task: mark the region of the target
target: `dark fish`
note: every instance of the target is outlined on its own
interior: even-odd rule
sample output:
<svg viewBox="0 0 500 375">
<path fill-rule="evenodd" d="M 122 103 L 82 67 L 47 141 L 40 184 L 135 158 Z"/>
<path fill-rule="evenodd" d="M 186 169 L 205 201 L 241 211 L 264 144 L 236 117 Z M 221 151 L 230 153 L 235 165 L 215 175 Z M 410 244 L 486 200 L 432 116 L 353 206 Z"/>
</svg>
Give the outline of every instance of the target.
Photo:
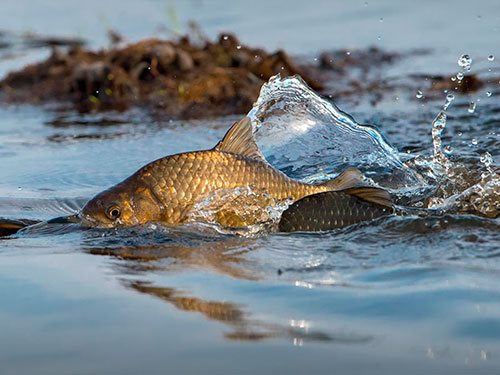
<svg viewBox="0 0 500 375">
<path fill-rule="evenodd" d="M 24 219 L 20 220 L 17 220 L 0 218 L 0 237 L 5 237 L 16 233 L 21 229 L 30 225 L 32 225 L 37 223 L 40 221 L 28 220 Z"/>
<path fill-rule="evenodd" d="M 283 232 L 306 231 L 324 231 L 344 227 L 362 222 L 371 220 L 394 213 L 389 194 L 384 190 L 371 187 L 357 187 L 338 191 L 332 191 L 314 194 L 305 197 L 292 204 L 288 209 L 283 212 L 279 224 L 279 231 Z"/>
</svg>

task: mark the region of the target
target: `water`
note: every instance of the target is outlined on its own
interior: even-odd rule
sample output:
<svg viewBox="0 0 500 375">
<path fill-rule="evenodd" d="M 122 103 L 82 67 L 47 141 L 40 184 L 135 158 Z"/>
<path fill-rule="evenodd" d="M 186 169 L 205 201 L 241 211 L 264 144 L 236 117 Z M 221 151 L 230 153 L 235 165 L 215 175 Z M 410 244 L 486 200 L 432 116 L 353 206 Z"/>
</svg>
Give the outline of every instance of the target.
<svg viewBox="0 0 500 375">
<path fill-rule="evenodd" d="M 373 224 L 318 234 L 220 234 L 210 226 L 196 225 L 170 230 L 153 225 L 125 230 L 81 230 L 77 227 L 35 228 L 12 238 L 0 240 L 0 373 L 5 374 L 73 374 L 200 373 L 361 373 L 432 373 L 495 374 L 500 366 L 500 268 L 498 202 L 499 115 L 498 84 L 468 95 L 456 94 L 434 136 L 432 122 L 443 108 L 447 96 L 415 98 L 415 88 L 386 96 L 374 106 L 369 104 L 369 93 L 361 92 L 358 101 L 335 101 L 347 114 L 302 87 L 299 81 L 274 81 L 263 89 L 259 105 L 249 113 L 263 124 L 257 132 L 258 142 L 270 162 L 294 177 L 316 182 L 332 176 L 347 165 L 357 164 L 373 182 L 390 189 L 399 203 L 411 206 L 418 212 L 431 207 L 432 214 L 391 217 Z M 0 216 L 41 220 L 73 212 L 94 194 L 128 176 L 145 163 L 168 154 L 212 147 L 239 116 L 199 121 L 167 121 L 139 111 L 83 115 L 48 107 L 0 106 Z M 341 47 L 362 46 L 376 27 L 386 27 L 382 42 L 401 50 L 404 46 L 437 48 L 438 52 L 381 69 L 384 76 L 441 70 L 455 75 L 458 57 L 466 53 L 474 60 L 470 72 L 497 64 L 485 57 L 498 54 L 498 31 L 494 32 L 496 2 L 455 5 L 428 11 L 438 5 L 394 5 L 371 1 L 342 7 L 331 14 L 351 15 L 337 27 L 358 25 L 361 33 L 341 33 L 347 38 Z M 305 13 L 283 9 L 284 17 L 269 23 L 270 12 L 246 22 L 229 8 L 216 7 L 199 18 L 209 31 L 224 27 L 271 47 L 279 43 L 285 23 L 305 17 L 316 20 L 310 29 L 292 30 L 296 38 L 285 38 L 286 47 L 301 53 L 331 47 L 333 23 L 322 4 Z M 61 17 L 60 22 L 48 22 L 67 2 L 44 4 L 46 17 L 32 17 L 33 30 L 45 25 L 48 31 L 74 33 L 74 17 Z M 20 54 L 0 60 L 0 73 L 46 54 L 44 49 L 9 49 Z M 150 1 L 140 9 L 125 3 L 120 14 L 149 13 L 156 20 L 165 3 Z M 404 23 L 418 23 L 422 36 L 411 32 L 403 41 L 396 32 Z M 131 22 L 128 34 L 137 38 L 155 26 Z M 464 22 L 445 23 L 436 39 L 431 24 L 442 25 L 442 14 Z M 82 34 L 98 45 L 102 34 L 82 27 Z M 5 5 L 11 11 L 22 7 L 22 1 Z M 455 32 L 466 23 L 468 33 Z M 381 131 L 360 124 L 376 124 Z M 477 103 L 472 114 L 469 110 L 471 102 Z M 175 3 L 181 15 L 185 6 Z M 308 123 L 307 132 L 297 125 Z M 109 11 L 112 25 L 116 13 Z M 43 5 L 35 2 L 33 12 Z"/>
</svg>

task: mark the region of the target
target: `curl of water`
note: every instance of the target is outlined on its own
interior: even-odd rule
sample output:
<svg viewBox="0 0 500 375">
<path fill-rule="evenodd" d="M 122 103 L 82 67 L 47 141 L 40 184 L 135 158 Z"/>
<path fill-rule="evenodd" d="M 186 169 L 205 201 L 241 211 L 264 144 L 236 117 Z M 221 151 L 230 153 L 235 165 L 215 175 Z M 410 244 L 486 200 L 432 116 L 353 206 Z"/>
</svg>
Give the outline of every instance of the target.
<svg viewBox="0 0 500 375">
<path fill-rule="evenodd" d="M 298 76 L 283 78 L 278 75 L 273 77 L 262 87 L 259 98 L 248 115 L 256 126 L 256 138 L 259 146 L 269 162 L 292 177 L 310 181 L 329 178 L 336 175 L 349 166 L 358 167 L 368 176 L 380 184 L 393 187 L 415 184 L 419 181 L 418 176 L 401 162 L 398 151 L 388 143 L 377 129 L 372 126 L 357 123 L 350 115 L 340 110 L 330 101 L 325 99 L 315 92 Z"/>
</svg>

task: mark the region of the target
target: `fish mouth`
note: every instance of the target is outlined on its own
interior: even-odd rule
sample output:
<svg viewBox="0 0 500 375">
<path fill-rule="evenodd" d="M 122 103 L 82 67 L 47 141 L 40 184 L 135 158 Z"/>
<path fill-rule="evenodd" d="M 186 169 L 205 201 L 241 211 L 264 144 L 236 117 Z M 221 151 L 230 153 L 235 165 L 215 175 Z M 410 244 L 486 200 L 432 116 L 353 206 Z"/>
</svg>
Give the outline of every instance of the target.
<svg viewBox="0 0 500 375">
<path fill-rule="evenodd" d="M 47 224 L 81 224 L 82 221 L 78 214 L 74 214 L 74 215 L 63 216 L 54 218 L 47 221 Z"/>
</svg>

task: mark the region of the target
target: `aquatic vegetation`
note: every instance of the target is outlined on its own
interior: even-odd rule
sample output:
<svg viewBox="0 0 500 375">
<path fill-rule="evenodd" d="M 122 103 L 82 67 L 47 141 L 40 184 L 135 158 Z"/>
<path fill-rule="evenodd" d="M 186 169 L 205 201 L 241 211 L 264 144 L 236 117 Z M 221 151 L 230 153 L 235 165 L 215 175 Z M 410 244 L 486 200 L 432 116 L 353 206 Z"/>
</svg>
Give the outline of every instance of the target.
<svg viewBox="0 0 500 375">
<path fill-rule="evenodd" d="M 72 103 L 78 110 L 86 112 L 94 110 L 123 109 L 135 106 L 147 106 L 153 110 L 168 114 L 170 118 L 195 118 L 238 113 L 242 113 L 253 103 L 263 82 L 276 73 L 291 74 L 301 74 L 312 86 L 320 89 L 321 85 L 283 51 L 269 53 L 263 50 L 242 45 L 234 35 L 220 34 L 218 41 L 202 40 L 192 40 L 187 36 L 171 41 L 155 39 L 148 39 L 126 46 L 120 46 L 107 50 L 93 51 L 71 43 L 67 49 L 53 49 L 49 58 L 39 63 L 30 65 L 18 71 L 8 74 L 0 83 L 3 99 L 13 102 L 47 102 Z"/>
<path fill-rule="evenodd" d="M 363 99 L 375 106 L 389 96 L 399 92 L 412 93 L 424 90 L 426 95 L 419 98 L 426 101 L 439 98 L 443 89 L 464 94 L 486 89 L 492 93 L 492 82 L 498 81 L 498 77 L 483 78 L 466 67 L 456 75 L 436 74 L 431 75 L 411 73 L 398 76 L 382 75 L 384 68 L 422 55 L 429 54 L 429 50 L 416 49 L 397 53 L 373 47 L 363 49 L 323 51 L 312 63 L 299 57 L 293 57 L 282 50 L 271 52 L 242 44 L 234 34 L 220 34 L 215 42 L 203 36 L 199 31 L 169 40 L 151 38 L 127 45 L 113 42 L 109 49 L 94 50 L 86 48 L 83 39 L 58 38 L 29 34 L 0 36 L 0 45 L 11 55 L 20 50 L 51 48 L 50 56 L 42 61 L 11 72 L 0 81 L 0 102 L 17 103 L 56 104 L 60 107 L 72 105 L 81 113 L 135 108 L 139 107 L 171 119 L 192 119 L 244 113 L 257 99 L 260 87 L 275 74 L 286 76 L 298 74 L 310 87 L 328 97 L 356 103 Z M 120 40 L 119 36 L 112 34 L 112 38 Z"/>
</svg>

